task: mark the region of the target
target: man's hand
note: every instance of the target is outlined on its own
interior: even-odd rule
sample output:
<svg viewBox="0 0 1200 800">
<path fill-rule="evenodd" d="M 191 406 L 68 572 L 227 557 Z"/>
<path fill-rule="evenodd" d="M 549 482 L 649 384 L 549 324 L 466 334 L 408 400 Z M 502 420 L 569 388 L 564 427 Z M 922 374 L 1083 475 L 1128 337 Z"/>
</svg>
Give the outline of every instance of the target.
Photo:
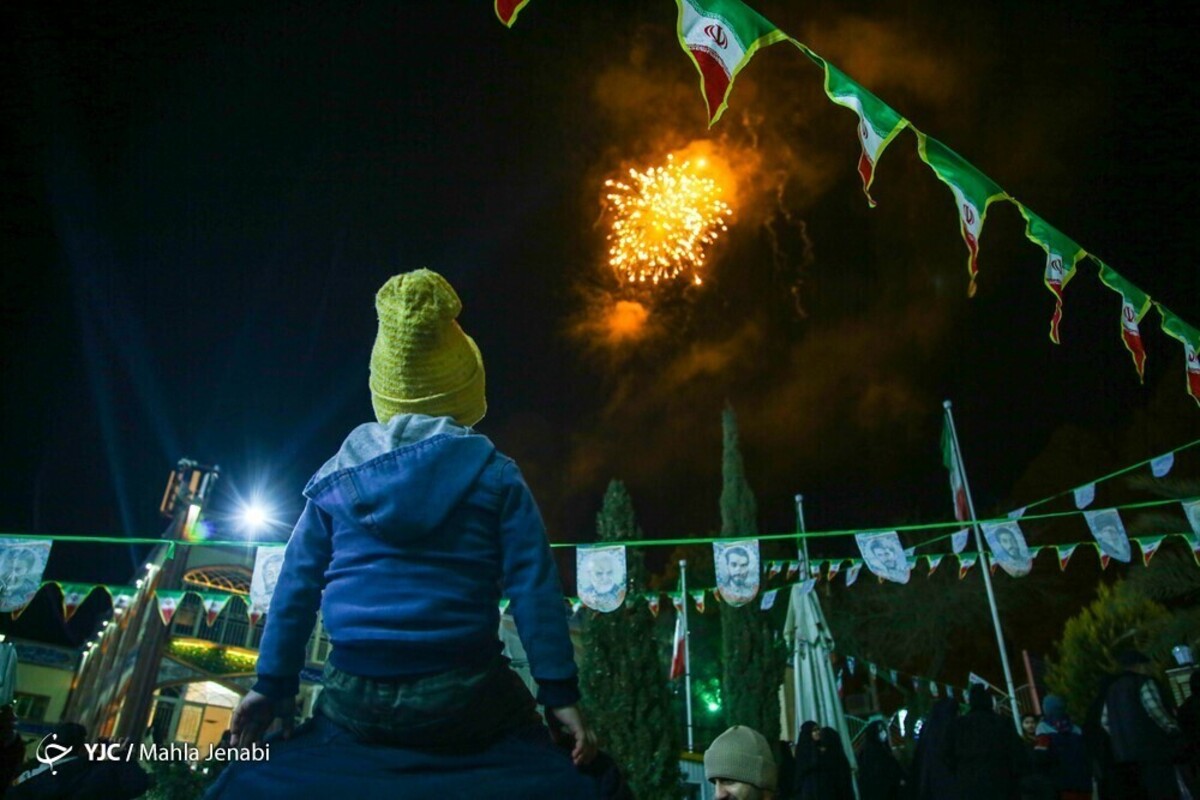
<svg viewBox="0 0 1200 800">
<path fill-rule="evenodd" d="M 578 707 L 573 705 L 549 710 L 551 714 L 574 739 L 574 745 L 572 749 L 572 758 L 574 765 L 579 766 L 590 763 L 596 755 L 597 749 L 595 735 L 587 725 Z M 553 724 L 550 729 L 554 732 Z"/>
<path fill-rule="evenodd" d="M 230 731 L 230 746 L 243 747 L 258 743 L 277 717 L 281 721 L 284 738 L 289 738 L 293 729 L 295 709 L 295 697 L 274 700 L 252 690 L 244 697 L 232 716 Z"/>
</svg>

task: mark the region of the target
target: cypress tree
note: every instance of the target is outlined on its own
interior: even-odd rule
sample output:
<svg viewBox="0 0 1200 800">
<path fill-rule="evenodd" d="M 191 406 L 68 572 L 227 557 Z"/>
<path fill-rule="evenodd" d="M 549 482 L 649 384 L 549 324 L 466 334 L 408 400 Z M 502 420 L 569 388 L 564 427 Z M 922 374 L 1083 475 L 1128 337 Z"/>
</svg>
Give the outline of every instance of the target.
<svg viewBox="0 0 1200 800">
<path fill-rule="evenodd" d="M 624 604 L 613 612 L 603 613 L 585 609 L 580 680 L 585 708 L 602 746 L 622 768 L 634 796 L 642 800 L 676 800 L 683 796 L 679 759 L 681 744 L 668 681 L 667 665 L 655 635 L 655 619 L 643 594 L 646 589 L 646 575 L 642 550 L 632 547 L 626 550 L 627 592 Z M 596 524 L 600 543 L 645 538 L 636 521 L 632 501 L 622 482 L 614 480 L 609 485 Z"/>
<path fill-rule="evenodd" d="M 720 608 L 722 635 L 723 689 L 726 720 L 729 725 L 746 725 L 763 734 L 769 742 L 778 742 L 780 734 L 780 711 L 778 691 L 783 679 L 784 657 L 780 646 L 775 642 L 769 616 L 761 611 L 757 602 L 753 601 L 743 606 L 735 607 L 722 602 Z M 720 500 L 722 537 L 754 536 L 758 534 L 756 501 L 747 480 L 740 448 L 736 414 L 728 405 L 722 415 L 723 438 L 722 489 Z"/>
</svg>

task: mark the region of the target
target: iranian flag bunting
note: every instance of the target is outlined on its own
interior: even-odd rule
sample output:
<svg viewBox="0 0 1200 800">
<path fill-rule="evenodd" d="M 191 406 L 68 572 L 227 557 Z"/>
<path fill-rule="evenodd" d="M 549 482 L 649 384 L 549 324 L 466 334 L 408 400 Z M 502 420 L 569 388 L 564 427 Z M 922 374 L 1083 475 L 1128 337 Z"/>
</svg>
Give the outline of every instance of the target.
<svg viewBox="0 0 1200 800">
<path fill-rule="evenodd" d="M 679 12 L 677 33 L 682 47 L 689 55 L 700 74 L 701 89 L 707 106 L 710 127 L 717 122 L 725 109 L 735 78 L 759 49 L 788 38 L 786 34 L 739 0 L 677 0 Z"/>
<path fill-rule="evenodd" d="M 902 116 L 880 100 L 868 90 L 854 81 L 827 61 L 806 50 L 825 70 L 825 92 L 832 101 L 855 112 L 859 120 L 857 131 L 861 149 L 858 170 L 869 205 L 875 207 L 876 203 L 869 193 L 877 164 L 884 150 L 908 123 Z"/>
<path fill-rule="evenodd" d="M 1098 544 L 1095 545 L 1099 557 L 1100 565 L 1102 570 L 1106 570 L 1107 567 L 1111 559 L 1111 556 L 1104 552 L 1102 548 Z"/>
<path fill-rule="evenodd" d="M 862 562 L 858 560 L 851 560 L 851 564 L 846 573 L 846 583 L 847 587 L 852 586 L 856 581 L 862 568 Z"/>
<path fill-rule="evenodd" d="M 511 28 L 515 21 L 520 11 L 528 4 L 529 0 L 494 0 L 494 8 L 497 16 L 503 24 Z"/>
<path fill-rule="evenodd" d="M 1061 571 L 1065 570 L 1070 559 L 1079 544 L 1072 544 L 1070 545 L 1060 545 L 1055 547 Z"/>
<path fill-rule="evenodd" d="M 1164 534 L 1159 536 L 1143 537 L 1135 539 L 1139 546 L 1142 553 L 1142 558 L 1144 566 L 1148 567 L 1151 559 L 1157 551 L 1165 538 Z"/>
<path fill-rule="evenodd" d="M 826 577 L 828 581 L 832 582 L 839 572 L 841 567 L 841 560 L 832 560 L 828 562 Z"/>
<path fill-rule="evenodd" d="M 216 621 L 220 614 L 227 605 L 232 595 L 224 593 L 205 593 L 200 596 L 205 610 L 206 620 L 206 624 L 211 627 Z"/>
<path fill-rule="evenodd" d="M 944 554 L 933 554 L 926 556 L 929 568 L 928 576 L 932 576 L 939 566 L 944 557 Z"/>
<path fill-rule="evenodd" d="M 645 597 L 649 609 L 654 617 L 658 616 L 660 609 L 660 596 L 656 593 L 647 593 Z"/>
<path fill-rule="evenodd" d="M 782 570 L 782 564 L 778 561 L 772 561 L 768 563 L 767 578 L 770 579 L 778 575 Z"/>
<path fill-rule="evenodd" d="M 792 561 L 787 564 L 786 580 L 790 581 L 796 576 L 799 570 L 799 562 Z"/>
<path fill-rule="evenodd" d="M 683 605 L 684 599 L 682 594 L 679 593 L 671 595 L 674 608 L 678 614 L 683 614 Z"/>
<path fill-rule="evenodd" d="M 172 618 L 187 591 L 185 590 L 164 590 L 160 589 L 155 591 L 159 612 L 164 625 L 169 625 Z"/>
<path fill-rule="evenodd" d="M 1151 300 L 1149 296 L 1117 273 L 1101 261 L 1092 256 L 1100 268 L 1099 277 L 1103 283 L 1122 297 L 1122 304 L 1120 320 L 1122 340 L 1132 356 L 1139 378 L 1139 382 L 1143 382 L 1144 374 L 1145 352 L 1140 333 L 1139 324 L 1151 306 Z"/>
<path fill-rule="evenodd" d="M 964 578 L 977 561 L 978 557 L 978 553 L 960 553 L 957 557 L 959 564 L 959 576 L 960 580 Z"/>
<path fill-rule="evenodd" d="M 918 149 L 920 157 L 929 165 L 939 179 L 949 187 L 954 195 L 960 220 L 961 234 L 969 250 L 968 265 L 969 279 L 968 296 L 974 296 L 978 271 L 979 241 L 989 205 L 995 200 L 1008 198 L 1006 193 L 993 181 L 944 144 L 918 131 Z"/>
<path fill-rule="evenodd" d="M 777 589 L 772 589 L 764 594 L 760 602 L 760 609 L 764 611 L 768 611 L 774 606 L 779 590 Z"/>
<path fill-rule="evenodd" d="M 578 614 L 583 606 L 583 602 L 578 598 L 570 598 L 570 607 L 572 615 Z"/>
<path fill-rule="evenodd" d="M 1200 404 L 1200 331 L 1185 322 L 1160 304 L 1156 304 L 1162 321 L 1162 330 L 1183 344 L 1185 353 L 1185 362 L 1188 392 Z"/>
<path fill-rule="evenodd" d="M 136 597 L 138 591 L 135 587 L 121 586 L 106 586 L 102 587 L 108 592 L 111 600 L 114 616 L 119 617 L 125 613 L 132 604 Z"/>
<path fill-rule="evenodd" d="M 1052 316 L 1049 337 L 1056 344 L 1060 343 L 1059 326 L 1062 317 L 1063 299 L 1063 292 L 1067 284 L 1076 273 L 1077 262 L 1086 255 L 1085 251 L 1077 244 L 1047 223 L 1026 207 L 1018 203 L 1019 208 L 1027 223 L 1026 234 L 1028 239 L 1041 247 L 1046 252 L 1046 263 L 1044 271 L 1044 283 L 1055 297 L 1055 309 Z"/>
<path fill-rule="evenodd" d="M 944 424 L 941 443 L 944 466 L 948 469 L 956 519 L 960 521 L 967 521 L 970 516 L 965 485 L 961 470 L 961 463 L 957 451 L 956 442 L 947 419 Z"/>
<path fill-rule="evenodd" d="M 705 590 L 702 589 L 691 592 L 691 595 L 694 601 L 696 608 L 699 613 L 705 613 L 705 602 L 706 594 Z"/>
<path fill-rule="evenodd" d="M 62 605 L 64 621 L 69 621 L 91 592 L 97 586 L 92 584 L 68 583 L 58 583 L 62 594 Z"/>
<path fill-rule="evenodd" d="M 1174 460 L 1174 452 L 1170 452 L 1151 460 L 1150 465 L 1151 471 L 1154 477 L 1159 478 L 1165 477 L 1170 471 L 1173 466 Z"/>
</svg>

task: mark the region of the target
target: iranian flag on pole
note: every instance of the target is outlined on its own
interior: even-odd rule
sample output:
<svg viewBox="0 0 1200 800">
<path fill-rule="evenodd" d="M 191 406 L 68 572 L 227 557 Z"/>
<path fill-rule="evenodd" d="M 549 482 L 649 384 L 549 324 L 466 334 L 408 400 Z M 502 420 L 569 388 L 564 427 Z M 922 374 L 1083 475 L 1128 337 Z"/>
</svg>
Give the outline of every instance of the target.
<svg viewBox="0 0 1200 800">
<path fill-rule="evenodd" d="M 494 8 L 497 16 L 503 24 L 511 28 L 515 21 L 520 11 L 528 4 L 529 0 L 494 0 Z"/>
<path fill-rule="evenodd" d="M 809 51 L 805 51 L 825 69 L 825 92 L 833 102 L 852 110 L 858 115 L 859 123 L 857 131 L 861 149 L 858 170 L 869 205 L 874 208 L 876 204 L 869 192 L 877 164 L 884 150 L 908 123 L 902 116 L 880 100 L 868 90 L 851 79 L 835 67 Z"/>
<path fill-rule="evenodd" d="M 1080 246 L 1048 224 L 1026 207 L 1018 203 L 1018 207 L 1027 221 L 1026 234 L 1028 239 L 1041 247 L 1046 253 L 1046 264 L 1044 272 L 1044 283 L 1055 297 L 1055 307 L 1050 326 L 1050 338 L 1053 343 L 1060 344 L 1059 325 L 1062 317 L 1063 299 L 1063 292 L 1067 284 L 1076 273 L 1077 262 L 1087 254 Z"/>
<path fill-rule="evenodd" d="M 956 519 L 960 521 L 966 521 L 970 518 L 965 485 L 961 470 L 955 439 L 947 420 L 944 424 L 941 443 L 944 466 L 948 469 Z"/>
<path fill-rule="evenodd" d="M 682 614 L 677 614 L 673 643 L 672 657 L 669 678 L 676 679 L 684 676 L 686 657 L 685 653 L 686 631 Z"/>
<path fill-rule="evenodd" d="M 1187 378 L 1188 393 L 1200 404 L 1200 331 L 1184 322 L 1177 316 L 1160 304 L 1156 304 L 1162 321 L 1162 330 L 1183 344 L 1185 352 L 1185 362 Z"/>
<path fill-rule="evenodd" d="M 679 11 L 677 32 L 681 44 L 700 72 L 701 89 L 707 105 L 710 127 L 719 119 L 725 109 L 734 79 L 759 49 L 788 38 L 786 34 L 739 0 L 677 0 Z"/>
<path fill-rule="evenodd" d="M 1139 324 L 1151 306 L 1151 300 L 1149 296 L 1117 273 L 1102 261 L 1090 256 L 1100 266 L 1099 277 L 1103 283 L 1122 297 L 1122 304 L 1120 321 L 1122 338 L 1133 359 L 1141 383 L 1144 377 L 1145 352 L 1140 333 Z"/>
<path fill-rule="evenodd" d="M 920 157 L 929 165 L 939 179 L 949 187 L 954 195 L 960 220 L 961 234 L 969 250 L 968 265 L 969 279 L 968 296 L 974 296 L 978 271 L 979 241 L 989 205 L 995 200 L 1007 198 L 1007 194 L 994 182 L 941 142 L 918 131 L 918 149 Z"/>
</svg>

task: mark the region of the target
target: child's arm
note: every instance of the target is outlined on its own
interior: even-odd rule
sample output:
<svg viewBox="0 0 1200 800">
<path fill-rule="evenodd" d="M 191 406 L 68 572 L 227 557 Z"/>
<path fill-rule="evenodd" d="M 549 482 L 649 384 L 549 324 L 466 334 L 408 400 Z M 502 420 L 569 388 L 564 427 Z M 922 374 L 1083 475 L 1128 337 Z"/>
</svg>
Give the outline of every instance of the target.
<svg viewBox="0 0 1200 800">
<path fill-rule="evenodd" d="M 299 692 L 299 674 L 305 663 L 305 649 L 313 630 L 332 550 L 332 525 L 329 516 L 310 500 L 292 533 L 270 605 L 257 663 L 258 680 L 253 690 L 274 700 L 293 697 Z"/>
<path fill-rule="evenodd" d="M 539 685 L 538 702 L 549 708 L 559 708 L 575 704 L 579 699 L 577 672 L 572 645 L 568 633 L 566 610 L 559 574 L 551 553 L 540 513 L 529 489 L 516 465 L 509 460 L 501 470 L 500 539 L 503 564 L 503 587 L 530 663 L 532 675 Z"/>
</svg>

